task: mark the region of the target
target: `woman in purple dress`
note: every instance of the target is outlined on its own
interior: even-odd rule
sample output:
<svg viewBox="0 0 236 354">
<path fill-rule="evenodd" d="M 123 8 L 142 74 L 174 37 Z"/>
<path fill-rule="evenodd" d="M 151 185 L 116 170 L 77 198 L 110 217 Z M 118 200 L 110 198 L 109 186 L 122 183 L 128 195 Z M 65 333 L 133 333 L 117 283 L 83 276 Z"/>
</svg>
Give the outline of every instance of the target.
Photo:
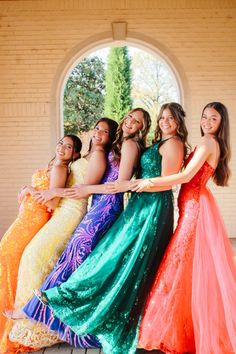
<svg viewBox="0 0 236 354">
<path fill-rule="evenodd" d="M 101 185 L 81 185 L 66 190 L 64 195 L 73 198 L 81 198 L 88 194 L 94 194 L 91 208 L 82 221 L 75 230 L 65 250 L 59 259 L 56 265 L 43 284 L 40 290 L 45 290 L 57 286 L 66 281 L 69 277 L 84 261 L 91 252 L 101 238 L 116 220 L 123 209 L 123 193 L 113 194 L 107 194 L 106 187 L 106 183 L 117 180 L 126 180 L 131 178 L 135 169 L 137 168 L 140 154 L 145 146 L 146 136 L 150 127 L 151 122 L 149 114 L 144 110 L 139 107 L 133 110 L 123 119 L 118 128 L 117 137 L 112 150 L 108 156 L 108 165 Z M 58 332 L 59 338 L 63 341 L 67 342 L 75 347 L 89 348 L 100 347 L 100 344 L 97 338 L 88 334 L 82 337 L 77 336 L 71 329 L 54 316 L 49 307 L 41 303 L 35 295 L 26 305 L 23 310 L 26 315 L 33 320 L 41 322 L 51 330 Z M 40 337 L 38 343 L 23 342 L 24 345 L 37 347 L 41 347 Z M 55 335 L 54 340 L 53 345 L 55 342 Z"/>
</svg>

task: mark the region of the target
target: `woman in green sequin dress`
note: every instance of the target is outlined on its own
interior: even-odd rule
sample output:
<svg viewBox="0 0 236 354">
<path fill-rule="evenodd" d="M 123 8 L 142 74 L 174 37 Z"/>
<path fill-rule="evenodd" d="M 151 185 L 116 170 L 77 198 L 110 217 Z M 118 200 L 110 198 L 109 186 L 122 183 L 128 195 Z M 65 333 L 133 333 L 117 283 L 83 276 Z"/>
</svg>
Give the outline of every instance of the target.
<svg viewBox="0 0 236 354">
<path fill-rule="evenodd" d="M 47 299 L 49 306 L 53 309 L 54 313 L 76 333 L 82 335 L 89 333 L 97 336 L 101 342 L 104 354 L 130 354 L 136 351 L 138 325 L 142 306 L 145 300 L 152 278 L 159 264 L 173 232 L 173 200 L 172 191 L 168 186 L 156 193 L 156 191 L 138 194 L 133 193 L 125 210 L 109 230 L 88 258 L 71 276 L 68 280 L 59 287 L 53 288 L 43 292 Z M 176 103 L 163 105 L 158 120 L 158 126 L 156 130 L 156 142 L 142 154 L 140 166 L 140 178 L 147 178 L 175 173 L 180 169 L 186 150 L 186 141 L 187 133 L 184 122 L 185 113 L 180 105 Z M 121 182 L 123 190 L 125 184 Z"/>
</svg>

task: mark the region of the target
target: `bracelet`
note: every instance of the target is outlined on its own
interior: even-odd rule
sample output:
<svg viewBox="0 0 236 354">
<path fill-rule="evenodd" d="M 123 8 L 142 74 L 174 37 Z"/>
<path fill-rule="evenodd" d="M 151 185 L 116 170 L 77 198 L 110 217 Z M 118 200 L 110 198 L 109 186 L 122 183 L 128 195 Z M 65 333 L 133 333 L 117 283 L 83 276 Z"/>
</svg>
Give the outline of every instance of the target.
<svg viewBox="0 0 236 354">
<path fill-rule="evenodd" d="M 152 187 L 153 186 L 156 184 L 150 179 L 147 180 L 151 183 Z"/>
</svg>

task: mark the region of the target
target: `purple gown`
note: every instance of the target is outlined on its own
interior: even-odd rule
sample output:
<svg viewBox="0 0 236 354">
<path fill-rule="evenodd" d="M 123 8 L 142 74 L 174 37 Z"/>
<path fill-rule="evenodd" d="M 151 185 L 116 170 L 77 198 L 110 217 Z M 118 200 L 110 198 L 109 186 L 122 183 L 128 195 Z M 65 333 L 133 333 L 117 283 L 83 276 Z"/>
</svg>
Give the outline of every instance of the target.
<svg viewBox="0 0 236 354">
<path fill-rule="evenodd" d="M 118 217 L 123 209 L 123 194 L 119 193 L 114 195 L 106 194 L 97 194 L 93 196 L 91 208 L 80 223 L 76 228 L 70 240 L 65 249 L 51 273 L 50 273 L 39 290 L 44 290 L 58 286 L 67 280 L 70 276 L 85 260 L 102 237 L 115 221 Z M 50 329 L 58 332 L 61 339 L 75 347 L 88 348 L 102 347 L 97 338 L 88 334 L 82 337 L 77 336 L 71 329 L 54 316 L 49 307 L 44 305 L 34 296 L 23 308 L 24 313 L 31 319 L 42 322 Z M 104 183 L 118 179 L 118 165 L 113 161 L 111 152 L 108 156 L 108 163 L 107 168 L 101 183 Z"/>
</svg>

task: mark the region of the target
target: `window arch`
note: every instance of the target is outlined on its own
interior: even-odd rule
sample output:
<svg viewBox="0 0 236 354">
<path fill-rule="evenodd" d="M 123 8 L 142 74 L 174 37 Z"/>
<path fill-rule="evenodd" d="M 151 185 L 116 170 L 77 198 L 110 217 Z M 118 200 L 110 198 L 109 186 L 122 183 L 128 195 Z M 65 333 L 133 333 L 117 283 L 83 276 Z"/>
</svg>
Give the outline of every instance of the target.
<svg viewBox="0 0 236 354">
<path fill-rule="evenodd" d="M 175 82 L 178 95 L 178 102 L 184 105 L 185 92 L 187 92 L 187 81 L 183 69 L 178 61 L 166 47 L 159 43 L 147 37 L 140 34 L 129 34 L 125 41 L 114 41 L 110 32 L 107 32 L 93 37 L 79 44 L 70 51 L 61 63 L 55 76 L 52 88 L 51 113 L 51 142 L 52 146 L 55 146 L 56 141 L 60 138 L 63 133 L 63 98 L 65 86 L 69 76 L 75 66 L 82 60 L 97 50 L 104 48 L 115 46 L 131 46 L 145 51 L 155 57 L 158 57 L 168 67 L 170 72 L 172 75 Z"/>
</svg>

